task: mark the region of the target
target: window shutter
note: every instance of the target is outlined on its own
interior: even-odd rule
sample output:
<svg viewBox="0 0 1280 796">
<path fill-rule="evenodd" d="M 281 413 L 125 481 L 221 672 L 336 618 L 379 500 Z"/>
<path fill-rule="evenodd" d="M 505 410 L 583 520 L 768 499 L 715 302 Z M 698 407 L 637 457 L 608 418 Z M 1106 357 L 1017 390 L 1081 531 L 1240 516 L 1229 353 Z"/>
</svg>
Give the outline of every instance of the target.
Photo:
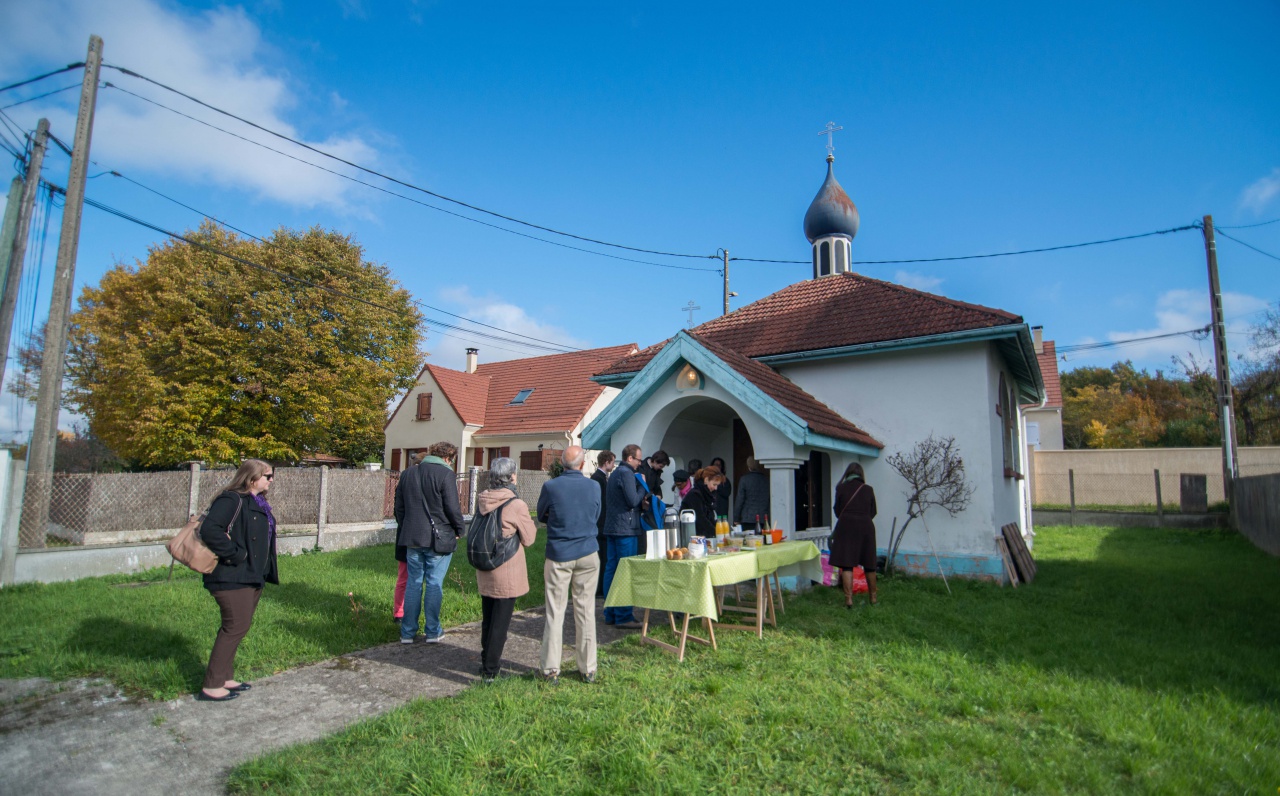
<svg viewBox="0 0 1280 796">
<path fill-rule="evenodd" d="M 420 393 L 418 396 L 417 412 L 416 419 L 424 421 L 431 420 L 432 401 L 433 393 Z"/>
<path fill-rule="evenodd" d="M 510 457 L 510 446 L 505 446 L 500 448 L 499 457 Z"/>
<path fill-rule="evenodd" d="M 390 468 L 393 471 L 400 471 L 401 450 L 397 448 L 392 450 Z"/>
<path fill-rule="evenodd" d="M 484 453 L 482 448 L 475 448 L 473 451 L 473 466 L 482 467 L 484 463 Z"/>
<path fill-rule="evenodd" d="M 532 451 L 523 451 L 520 455 L 520 470 L 537 470 L 541 469 L 542 452 L 536 450 Z"/>
</svg>

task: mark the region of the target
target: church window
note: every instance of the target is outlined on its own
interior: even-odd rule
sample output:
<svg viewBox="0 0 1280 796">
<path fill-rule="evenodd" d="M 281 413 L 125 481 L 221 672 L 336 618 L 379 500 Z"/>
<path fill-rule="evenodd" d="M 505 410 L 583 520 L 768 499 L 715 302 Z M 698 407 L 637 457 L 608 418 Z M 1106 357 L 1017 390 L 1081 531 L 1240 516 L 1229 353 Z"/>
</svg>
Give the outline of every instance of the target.
<svg viewBox="0 0 1280 796">
<path fill-rule="evenodd" d="M 812 252 L 814 275 L 815 277 L 819 276 L 818 265 L 818 248 L 814 246 Z"/>
<path fill-rule="evenodd" d="M 830 241 L 825 240 L 820 244 L 819 263 L 819 276 L 825 276 L 831 274 L 831 245 Z"/>
<path fill-rule="evenodd" d="M 836 251 L 835 273 L 843 273 L 849 270 L 848 257 L 848 244 L 844 241 L 838 241 L 835 243 Z"/>
</svg>

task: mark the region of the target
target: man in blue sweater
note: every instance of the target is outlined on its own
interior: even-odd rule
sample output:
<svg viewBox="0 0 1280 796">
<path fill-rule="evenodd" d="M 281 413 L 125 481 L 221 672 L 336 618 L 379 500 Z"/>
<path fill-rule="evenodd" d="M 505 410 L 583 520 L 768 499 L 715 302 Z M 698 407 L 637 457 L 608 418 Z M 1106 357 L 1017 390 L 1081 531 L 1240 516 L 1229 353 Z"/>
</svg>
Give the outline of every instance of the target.
<svg viewBox="0 0 1280 796">
<path fill-rule="evenodd" d="M 595 683 L 597 665 L 595 611 L 595 594 L 600 571 L 597 536 L 597 521 L 601 511 L 600 487 L 582 473 L 586 456 L 583 448 L 575 445 L 567 448 L 563 456 L 564 472 L 544 484 L 537 505 L 537 519 L 548 527 L 544 567 L 545 627 L 542 640 L 540 665 L 543 677 L 557 683 L 563 654 L 563 625 L 566 603 L 571 590 L 575 617 L 575 654 L 578 671 L 585 682 Z"/>
</svg>

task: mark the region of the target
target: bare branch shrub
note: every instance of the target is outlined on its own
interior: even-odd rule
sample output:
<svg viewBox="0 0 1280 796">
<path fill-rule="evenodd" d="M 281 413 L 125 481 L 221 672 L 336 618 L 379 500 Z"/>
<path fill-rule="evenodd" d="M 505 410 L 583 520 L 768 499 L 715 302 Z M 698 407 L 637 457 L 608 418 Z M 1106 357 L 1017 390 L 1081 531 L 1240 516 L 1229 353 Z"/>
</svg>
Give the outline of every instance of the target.
<svg viewBox="0 0 1280 796">
<path fill-rule="evenodd" d="M 900 543 L 907 528 L 913 520 L 924 515 L 929 508 L 936 507 L 946 511 L 952 517 L 966 509 L 976 488 L 966 482 L 964 464 L 954 437 L 937 438 L 931 433 L 927 439 L 918 442 L 911 450 L 897 452 L 885 460 L 908 483 L 908 517 L 902 526 L 890 534 L 886 569 L 892 570 Z"/>
</svg>

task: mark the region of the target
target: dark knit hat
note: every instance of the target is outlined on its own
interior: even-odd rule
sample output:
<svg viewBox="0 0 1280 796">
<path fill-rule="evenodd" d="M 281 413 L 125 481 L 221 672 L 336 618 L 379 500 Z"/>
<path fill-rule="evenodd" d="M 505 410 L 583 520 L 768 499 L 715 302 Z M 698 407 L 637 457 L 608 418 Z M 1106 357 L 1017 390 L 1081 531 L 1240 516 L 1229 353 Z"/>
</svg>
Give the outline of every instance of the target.
<svg viewBox="0 0 1280 796">
<path fill-rule="evenodd" d="M 676 483 L 683 483 L 688 481 L 690 477 L 688 472 L 682 469 L 680 470 L 676 470 L 673 474 L 673 481 Z"/>
</svg>

